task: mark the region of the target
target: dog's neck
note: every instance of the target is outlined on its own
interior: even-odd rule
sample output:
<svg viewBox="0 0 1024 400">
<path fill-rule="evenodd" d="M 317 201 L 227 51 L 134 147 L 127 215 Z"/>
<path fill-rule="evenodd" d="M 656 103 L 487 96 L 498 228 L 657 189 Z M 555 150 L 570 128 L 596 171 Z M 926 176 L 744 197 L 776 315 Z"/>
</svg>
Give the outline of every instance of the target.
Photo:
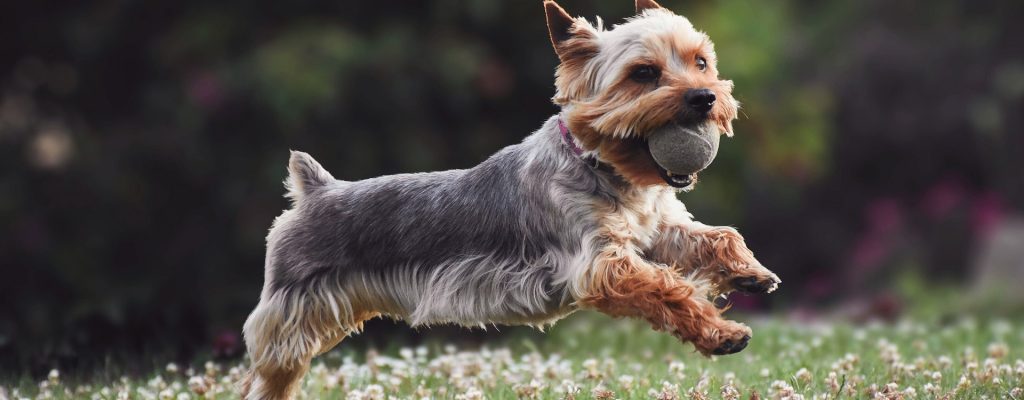
<svg viewBox="0 0 1024 400">
<path fill-rule="evenodd" d="M 575 138 L 571 133 L 564 121 L 560 113 L 557 117 L 557 122 L 558 132 L 561 137 L 564 144 L 574 155 L 583 161 L 589 166 L 597 170 L 614 175 L 614 167 L 610 164 L 600 160 L 594 152 L 587 153 L 578 143 Z"/>
<path fill-rule="evenodd" d="M 563 140 L 567 147 L 577 156 L 582 156 L 584 151 L 578 144 L 561 117 L 559 115 L 558 122 L 558 127 Z"/>
</svg>

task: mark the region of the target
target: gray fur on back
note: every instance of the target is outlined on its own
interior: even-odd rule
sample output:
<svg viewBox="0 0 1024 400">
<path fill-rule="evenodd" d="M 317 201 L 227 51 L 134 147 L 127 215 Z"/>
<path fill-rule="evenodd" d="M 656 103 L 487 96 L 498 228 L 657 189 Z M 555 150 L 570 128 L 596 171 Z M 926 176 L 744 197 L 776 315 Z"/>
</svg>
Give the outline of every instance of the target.
<svg viewBox="0 0 1024 400">
<path fill-rule="evenodd" d="M 301 168 L 292 168 L 294 208 L 279 216 L 268 237 L 267 272 L 267 295 L 303 291 L 312 286 L 337 287 L 343 299 L 342 312 L 351 312 L 351 303 L 363 304 L 414 325 L 449 322 L 475 326 L 487 323 L 515 323 L 536 324 L 554 320 L 572 310 L 571 276 L 592 261 L 592 248 L 597 224 L 590 210 L 597 198 L 614 198 L 610 176 L 589 166 L 567 150 L 557 132 L 557 117 L 550 118 L 543 127 L 521 143 L 507 147 L 472 169 L 393 175 L 352 182 L 329 179 L 320 184 L 303 176 L 331 177 L 307 155 L 297 152 Z"/>
</svg>

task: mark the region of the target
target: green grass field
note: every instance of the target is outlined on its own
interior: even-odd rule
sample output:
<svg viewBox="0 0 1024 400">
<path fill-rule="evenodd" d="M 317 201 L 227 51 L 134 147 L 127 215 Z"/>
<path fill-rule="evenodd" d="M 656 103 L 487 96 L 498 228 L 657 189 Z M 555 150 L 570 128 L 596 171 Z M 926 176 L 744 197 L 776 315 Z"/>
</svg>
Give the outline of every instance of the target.
<svg viewBox="0 0 1024 400">
<path fill-rule="evenodd" d="M 487 348 L 466 349 L 440 344 L 416 348 L 398 348 L 357 354 L 342 347 L 316 360 L 302 387 L 303 399 L 371 399 L 444 398 L 459 399 L 572 398 L 623 399 L 833 399 L 837 398 L 926 399 L 1024 399 L 1024 323 L 1006 320 L 981 321 L 965 320 L 944 324 L 902 323 L 856 327 L 841 323 L 793 323 L 772 319 L 750 321 L 755 333 L 750 346 L 740 354 L 707 359 L 667 335 L 654 332 L 638 321 L 609 319 L 593 313 L 580 313 L 554 326 L 547 335 L 536 341 L 510 337 Z M 190 368 L 169 366 L 144 379 L 123 378 L 112 382 L 65 383 L 57 371 L 46 381 L 5 385 L 6 398 L 187 399 L 234 399 L 233 386 L 244 366 L 208 363 Z"/>
</svg>

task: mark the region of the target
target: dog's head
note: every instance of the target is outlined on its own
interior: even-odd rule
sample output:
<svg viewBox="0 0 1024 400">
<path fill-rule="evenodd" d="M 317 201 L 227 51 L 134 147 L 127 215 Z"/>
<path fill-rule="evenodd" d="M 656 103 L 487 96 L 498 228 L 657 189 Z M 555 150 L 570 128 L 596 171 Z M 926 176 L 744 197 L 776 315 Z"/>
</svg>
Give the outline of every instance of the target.
<svg viewBox="0 0 1024 400">
<path fill-rule="evenodd" d="M 563 117 L 571 132 L 586 150 L 595 151 L 602 160 L 611 164 L 619 174 L 635 185 L 661 185 L 683 186 L 654 161 L 648 149 L 647 138 L 651 133 L 669 126 L 677 126 L 683 129 L 712 129 L 718 134 L 732 135 L 732 120 L 736 118 L 738 104 L 731 94 L 733 82 L 719 79 L 713 45 L 707 35 L 696 30 L 686 18 L 675 14 L 651 0 L 636 0 L 637 15 L 609 30 L 603 29 L 600 19 L 596 27 L 582 18 L 573 18 L 552 0 L 544 3 L 551 40 L 560 61 L 556 75 L 556 94 L 552 100 L 563 109 Z"/>
</svg>

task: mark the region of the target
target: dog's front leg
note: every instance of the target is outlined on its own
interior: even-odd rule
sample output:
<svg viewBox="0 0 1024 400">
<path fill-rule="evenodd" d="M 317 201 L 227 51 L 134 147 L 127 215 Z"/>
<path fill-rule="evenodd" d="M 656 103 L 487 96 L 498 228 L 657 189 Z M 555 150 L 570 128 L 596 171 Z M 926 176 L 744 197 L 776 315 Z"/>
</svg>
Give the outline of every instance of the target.
<svg viewBox="0 0 1024 400">
<path fill-rule="evenodd" d="M 685 276 L 694 276 L 712 281 L 720 294 L 736 290 L 747 293 L 766 293 L 774 291 L 781 282 L 777 275 L 762 265 L 754 256 L 742 237 L 734 228 L 726 226 L 710 226 L 694 221 L 683 205 L 673 198 L 662 219 L 658 236 L 648 254 L 653 260 L 675 266 Z"/>
<path fill-rule="evenodd" d="M 639 317 L 649 322 L 654 329 L 668 331 L 681 340 L 693 343 L 697 350 L 706 355 L 716 355 L 736 353 L 746 347 L 752 331 L 746 325 L 722 318 L 719 310 L 708 299 L 707 288 L 698 285 L 669 268 L 652 264 L 645 260 L 628 244 L 612 244 L 607 244 L 595 262 L 586 294 L 581 300 L 581 304 L 616 317 Z"/>
</svg>

